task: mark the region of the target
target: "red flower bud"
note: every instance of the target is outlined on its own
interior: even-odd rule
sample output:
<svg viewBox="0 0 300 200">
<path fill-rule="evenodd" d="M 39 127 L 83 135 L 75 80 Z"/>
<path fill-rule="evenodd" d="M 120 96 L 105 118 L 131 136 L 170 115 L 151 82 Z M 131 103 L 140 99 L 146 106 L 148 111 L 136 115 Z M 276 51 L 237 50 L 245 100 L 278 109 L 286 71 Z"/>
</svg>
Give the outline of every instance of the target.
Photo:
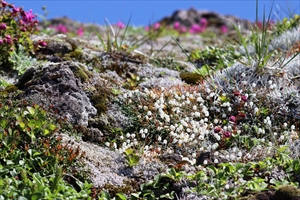
<svg viewBox="0 0 300 200">
<path fill-rule="evenodd" d="M 241 99 L 244 101 L 247 101 L 247 96 L 243 95 L 242 97 L 241 95 Z"/>
<path fill-rule="evenodd" d="M 222 129 L 219 127 L 217 127 L 214 129 L 214 133 L 219 133 Z"/>
<path fill-rule="evenodd" d="M 246 114 L 242 113 L 239 113 L 239 117 L 244 118 L 242 119 L 246 118 Z"/>
<path fill-rule="evenodd" d="M 38 45 L 42 47 L 46 47 L 47 45 L 48 44 L 44 41 L 40 40 L 39 42 L 38 40 Z"/>
<path fill-rule="evenodd" d="M 240 96 L 240 92 L 236 91 L 234 92 L 234 96 Z"/>
<path fill-rule="evenodd" d="M 230 138 L 231 137 L 231 133 L 228 131 L 224 132 L 223 131 L 223 136 L 226 138 Z"/>
</svg>

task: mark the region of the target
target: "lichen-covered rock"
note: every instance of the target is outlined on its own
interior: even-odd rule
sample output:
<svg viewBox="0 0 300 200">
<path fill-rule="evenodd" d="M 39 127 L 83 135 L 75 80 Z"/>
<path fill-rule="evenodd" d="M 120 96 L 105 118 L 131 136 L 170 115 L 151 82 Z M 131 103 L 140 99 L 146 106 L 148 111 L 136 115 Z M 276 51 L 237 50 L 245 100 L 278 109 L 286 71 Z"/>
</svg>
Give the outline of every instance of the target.
<svg viewBox="0 0 300 200">
<path fill-rule="evenodd" d="M 82 65 L 78 63 L 72 62 L 65 62 L 61 63 L 45 63 L 42 67 L 37 69 L 33 72 L 31 77 L 27 80 L 21 84 L 18 84 L 19 87 L 23 89 L 25 93 L 23 98 L 31 100 L 35 103 L 43 105 L 47 108 L 51 107 L 55 110 L 57 110 L 59 115 L 64 118 L 65 116 L 71 122 L 76 124 L 80 124 L 87 125 L 89 117 L 94 116 L 97 112 L 96 108 L 92 105 L 87 95 L 83 90 L 81 81 L 80 77 L 75 76 L 77 70 L 81 69 Z"/>
</svg>

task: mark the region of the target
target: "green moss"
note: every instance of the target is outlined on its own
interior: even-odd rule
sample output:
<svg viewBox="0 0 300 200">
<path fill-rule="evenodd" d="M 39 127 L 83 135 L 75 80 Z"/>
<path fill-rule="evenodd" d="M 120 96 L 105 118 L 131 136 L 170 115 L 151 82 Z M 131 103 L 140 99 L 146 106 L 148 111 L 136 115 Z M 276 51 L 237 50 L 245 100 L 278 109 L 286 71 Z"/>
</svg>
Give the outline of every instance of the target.
<svg viewBox="0 0 300 200">
<path fill-rule="evenodd" d="M 139 188 L 138 182 L 137 184 L 136 181 L 124 181 L 124 184 L 126 185 L 120 186 L 109 184 L 104 185 L 103 189 L 107 191 L 110 195 L 110 197 L 115 197 L 117 193 L 120 193 L 130 195 L 132 193 L 136 192 Z"/>
<path fill-rule="evenodd" d="M 90 99 L 91 99 L 91 101 L 97 110 L 97 112 L 99 115 L 107 111 L 107 106 L 108 98 L 113 94 L 111 89 L 101 85 L 96 85 L 95 88 L 95 90 L 92 95 Z"/>
<path fill-rule="evenodd" d="M 80 66 L 76 68 L 73 72 L 76 77 L 81 79 L 82 82 L 84 82 L 88 81 L 91 75 L 90 72 L 85 69 L 84 66 Z"/>
<path fill-rule="evenodd" d="M 181 79 L 187 83 L 192 85 L 197 84 L 202 81 L 203 81 L 204 77 L 203 79 L 203 76 L 200 74 L 188 72 L 182 72 L 184 73 L 180 73 L 180 75 Z"/>
<path fill-rule="evenodd" d="M 6 96 L 11 93 L 15 92 L 19 90 L 17 86 L 13 85 L 9 85 L 5 87 L 5 89 L 0 92 L 1 96 Z"/>
<path fill-rule="evenodd" d="M 291 185 L 286 185 L 279 187 L 277 191 L 276 191 L 274 195 L 273 200 L 277 200 L 292 199 L 300 198 L 300 190 L 295 187 Z"/>
</svg>

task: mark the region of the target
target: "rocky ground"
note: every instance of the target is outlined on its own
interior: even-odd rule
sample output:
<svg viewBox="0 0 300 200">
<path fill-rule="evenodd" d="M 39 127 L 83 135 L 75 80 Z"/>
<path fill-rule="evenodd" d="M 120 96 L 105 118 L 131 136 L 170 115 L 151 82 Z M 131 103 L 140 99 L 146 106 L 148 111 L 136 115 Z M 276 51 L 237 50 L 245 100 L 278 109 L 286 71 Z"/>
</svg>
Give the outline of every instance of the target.
<svg viewBox="0 0 300 200">
<path fill-rule="evenodd" d="M 118 130 L 125 130 L 132 125 L 132 120 L 128 114 L 124 113 L 118 101 L 127 104 L 124 95 L 134 95 L 131 91 L 153 91 L 163 88 L 167 89 L 165 93 L 172 88 L 187 88 L 191 89 L 205 87 L 209 88 L 209 83 L 205 81 L 201 84 L 189 84 L 182 77 L 182 72 L 193 72 L 198 68 L 188 60 L 183 50 L 188 54 L 197 49 L 204 49 L 208 44 L 223 45 L 224 39 L 237 37 L 232 27 L 217 14 L 206 12 L 200 14 L 192 9 L 184 12 L 179 11 L 173 15 L 160 21 L 160 23 L 171 24 L 179 20 L 187 26 L 195 22 L 187 21 L 186 15 L 196 15 L 191 20 L 198 19 L 200 15 L 215 23 L 210 28 L 217 33 L 217 37 L 212 39 L 197 34 L 193 35 L 175 35 L 177 42 L 172 39 L 168 34 L 146 42 L 131 52 L 114 48 L 109 52 L 103 46 L 97 35 L 93 34 L 82 37 L 72 37 L 65 34 L 54 34 L 50 36 L 46 34 L 41 34 L 31 37 L 34 42 L 42 40 L 47 42 L 47 46 L 39 51 L 36 56 L 38 60 L 43 60 L 43 62 L 35 62 L 20 78 L 13 72 L 3 74 L 2 76 L 7 82 L 15 84 L 19 89 L 23 91 L 22 98 L 50 109 L 57 110 L 56 117 L 65 118 L 70 124 L 82 128 L 82 134 L 81 138 L 65 133 L 58 133 L 66 143 L 71 141 L 74 147 L 80 146 L 80 150 L 87 152 L 84 161 L 91 174 L 91 180 L 96 188 L 125 188 L 131 185 L 130 191 L 138 190 L 139 185 L 151 180 L 158 174 L 165 172 L 167 168 L 176 167 L 183 162 L 184 156 L 189 159 L 180 169 L 188 173 L 194 173 L 201 168 L 205 159 L 201 161 L 201 150 L 196 157 L 196 163 L 193 163 L 191 158 L 185 155 L 183 150 L 178 151 L 143 154 L 138 164 L 131 168 L 127 165 L 122 149 L 114 150 L 109 142 L 108 137 L 112 140 Z M 271 79 L 277 88 L 290 88 L 278 96 L 275 90 L 272 97 L 268 97 L 270 102 L 284 100 L 283 96 L 287 98 L 289 92 L 296 92 L 298 96 L 300 87 L 299 80 L 300 68 L 299 55 L 282 70 L 278 70 L 277 64 L 268 63 L 264 73 L 257 72 L 255 66 L 246 66 L 240 63 L 236 63 L 215 75 L 211 81 L 218 86 L 219 93 L 230 93 L 233 89 L 246 91 L 256 83 L 257 94 L 265 92 Z M 300 42 L 299 28 L 273 40 L 272 48 L 285 48 Z M 192 185 L 183 182 L 178 185 L 173 185 L 172 188 L 181 199 L 210 199 L 205 196 L 187 192 Z M 50 20 L 51 25 L 64 24 L 73 33 L 83 25 L 66 18 Z M 288 111 L 293 112 L 292 118 L 297 121 L 299 117 L 300 104 L 298 98 L 289 102 L 295 106 Z M 124 40 L 129 44 L 143 37 L 132 32 Z M 225 23 L 230 29 L 226 36 L 221 35 L 215 30 Z M 205 157 L 212 162 L 217 158 L 223 162 L 229 162 L 226 156 Z M 104 27 L 95 27 L 106 42 L 107 36 Z M 287 45 L 284 37 L 289 37 L 289 35 L 296 35 L 296 40 Z M 248 34 L 248 22 L 242 20 L 244 34 Z M 275 192 L 260 194 L 265 199 L 271 199 Z M 298 143 L 292 142 L 291 146 L 298 152 Z M 273 176 L 279 176 L 282 171 L 274 169 Z M 236 50 L 242 52 L 242 48 L 237 45 Z M 231 153 L 233 149 L 226 149 L 227 153 Z M 235 78 L 235 82 L 228 82 L 233 77 Z M 231 16 L 230 20 L 239 20 Z M 87 31 L 90 25 L 84 25 Z M 220 150 L 220 155 L 226 154 Z M 299 132 L 299 122 L 297 127 Z"/>
</svg>

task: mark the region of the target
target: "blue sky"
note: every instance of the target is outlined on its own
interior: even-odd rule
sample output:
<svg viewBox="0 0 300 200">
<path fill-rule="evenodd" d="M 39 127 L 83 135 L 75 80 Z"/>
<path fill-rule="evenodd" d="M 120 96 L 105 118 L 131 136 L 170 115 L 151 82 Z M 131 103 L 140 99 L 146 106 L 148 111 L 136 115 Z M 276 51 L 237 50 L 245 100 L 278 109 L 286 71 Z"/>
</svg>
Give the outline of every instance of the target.
<svg viewBox="0 0 300 200">
<path fill-rule="evenodd" d="M 19 7 L 23 6 L 26 11 L 32 9 L 34 14 L 35 13 L 43 15 L 42 6 L 46 6 L 48 13 L 48 19 L 56 17 L 66 16 L 74 20 L 84 23 L 91 23 L 104 24 L 105 18 L 107 18 L 112 24 L 120 20 L 126 24 L 132 13 L 131 25 L 144 26 L 155 22 L 166 16 L 170 16 L 175 10 L 182 9 L 188 9 L 192 7 L 198 10 L 203 10 L 214 11 L 223 14 L 231 14 L 243 19 L 247 19 L 251 21 L 255 21 L 256 11 L 256 0 L 207 0 L 181 1 L 161 1 L 157 0 L 147 1 L 139 1 L 135 0 L 127 1 L 107 1 L 95 0 L 91 1 L 75 0 L 54 0 L 50 1 L 33 0 L 29 1 L 25 0 L 7 0 L 8 3 L 12 3 Z M 286 17 L 291 12 L 300 14 L 300 0 L 274 0 L 274 5 L 272 15 L 274 19 Z M 269 14 L 273 0 L 259 0 L 259 16 L 262 20 L 264 6 L 267 15 Z"/>
</svg>

